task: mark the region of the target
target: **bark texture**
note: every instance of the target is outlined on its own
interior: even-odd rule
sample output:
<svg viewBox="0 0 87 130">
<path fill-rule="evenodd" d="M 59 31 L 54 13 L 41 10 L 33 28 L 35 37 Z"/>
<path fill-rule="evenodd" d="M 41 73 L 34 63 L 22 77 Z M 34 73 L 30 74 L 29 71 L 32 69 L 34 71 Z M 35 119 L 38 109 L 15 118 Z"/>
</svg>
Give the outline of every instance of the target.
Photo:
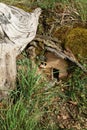
<svg viewBox="0 0 87 130">
<path fill-rule="evenodd" d="M 9 92 L 15 88 L 16 72 L 16 57 L 22 52 L 29 42 L 31 42 L 34 38 L 36 34 L 38 24 L 38 20 L 41 13 L 41 9 L 39 8 L 35 9 L 32 13 L 28 13 L 24 11 L 21 9 L 1 3 L 0 4 L 0 99 L 4 97 L 4 98 L 8 96 Z"/>
</svg>

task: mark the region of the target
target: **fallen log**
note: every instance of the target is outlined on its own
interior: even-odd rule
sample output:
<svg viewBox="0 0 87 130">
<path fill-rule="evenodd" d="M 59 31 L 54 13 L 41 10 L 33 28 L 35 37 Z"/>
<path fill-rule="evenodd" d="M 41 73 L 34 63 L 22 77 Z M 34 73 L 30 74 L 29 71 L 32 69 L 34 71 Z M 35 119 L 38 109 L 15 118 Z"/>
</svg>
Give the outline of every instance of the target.
<svg viewBox="0 0 87 130">
<path fill-rule="evenodd" d="M 15 88 L 16 72 L 16 57 L 22 52 L 29 42 L 31 42 L 34 38 L 36 34 L 38 24 L 38 20 L 41 13 L 41 9 L 39 8 L 35 9 L 32 13 L 28 13 L 24 11 L 23 10 L 13 6 L 7 5 L 3 3 L 0 3 L 0 99 L 4 97 L 5 99 L 8 96 L 9 92 Z"/>
</svg>

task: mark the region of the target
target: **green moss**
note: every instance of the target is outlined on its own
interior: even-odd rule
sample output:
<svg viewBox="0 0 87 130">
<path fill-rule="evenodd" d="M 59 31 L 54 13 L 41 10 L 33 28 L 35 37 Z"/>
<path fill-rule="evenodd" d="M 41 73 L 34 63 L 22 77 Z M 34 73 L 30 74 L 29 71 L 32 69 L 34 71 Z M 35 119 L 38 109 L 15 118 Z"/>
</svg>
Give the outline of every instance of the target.
<svg viewBox="0 0 87 130">
<path fill-rule="evenodd" d="M 69 32 L 71 29 L 71 27 L 67 26 L 63 26 L 56 28 L 53 33 L 53 37 L 59 38 L 57 39 L 61 41 L 61 45 L 64 46 L 66 37 Z"/>
<path fill-rule="evenodd" d="M 83 58 L 87 57 L 87 29 L 83 28 L 76 27 L 78 28 L 73 28 L 67 36 L 66 39 L 65 47 L 66 47 L 70 48 L 74 55 L 78 58 L 79 54 L 81 57 L 85 57 Z"/>
</svg>

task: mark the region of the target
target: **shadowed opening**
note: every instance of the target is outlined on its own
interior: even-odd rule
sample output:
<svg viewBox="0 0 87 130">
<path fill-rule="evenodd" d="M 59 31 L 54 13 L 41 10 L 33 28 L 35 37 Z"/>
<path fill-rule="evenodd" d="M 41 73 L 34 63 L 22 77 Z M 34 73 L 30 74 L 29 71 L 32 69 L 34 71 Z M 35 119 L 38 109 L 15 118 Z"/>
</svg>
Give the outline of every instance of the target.
<svg viewBox="0 0 87 130">
<path fill-rule="evenodd" d="M 55 79 L 59 80 L 59 70 L 54 68 L 53 69 L 53 78 L 57 78 Z"/>
</svg>

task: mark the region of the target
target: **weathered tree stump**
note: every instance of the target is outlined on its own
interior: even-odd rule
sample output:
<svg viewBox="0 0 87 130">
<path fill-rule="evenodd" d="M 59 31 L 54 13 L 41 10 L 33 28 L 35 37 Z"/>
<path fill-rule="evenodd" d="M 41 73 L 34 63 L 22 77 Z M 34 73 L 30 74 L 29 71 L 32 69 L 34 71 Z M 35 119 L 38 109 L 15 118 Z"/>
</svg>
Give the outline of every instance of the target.
<svg viewBox="0 0 87 130">
<path fill-rule="evenodd" d="M 8 96 L 9 92 L 15 88 L 16 72 L 16 57 L 22 52 L 29 42 L 33 40 L 36 34 L 36 32 L 38 24 L 38 20 L 41 13 L 41 9 L 39 8 L 35 9 L 34 12 L 30 13 L 28 13 L 24 11 L 21 9 L 1 3 L 0 4 L 0 99 L 4 97 L 4 98 Z"/>
</svg>

